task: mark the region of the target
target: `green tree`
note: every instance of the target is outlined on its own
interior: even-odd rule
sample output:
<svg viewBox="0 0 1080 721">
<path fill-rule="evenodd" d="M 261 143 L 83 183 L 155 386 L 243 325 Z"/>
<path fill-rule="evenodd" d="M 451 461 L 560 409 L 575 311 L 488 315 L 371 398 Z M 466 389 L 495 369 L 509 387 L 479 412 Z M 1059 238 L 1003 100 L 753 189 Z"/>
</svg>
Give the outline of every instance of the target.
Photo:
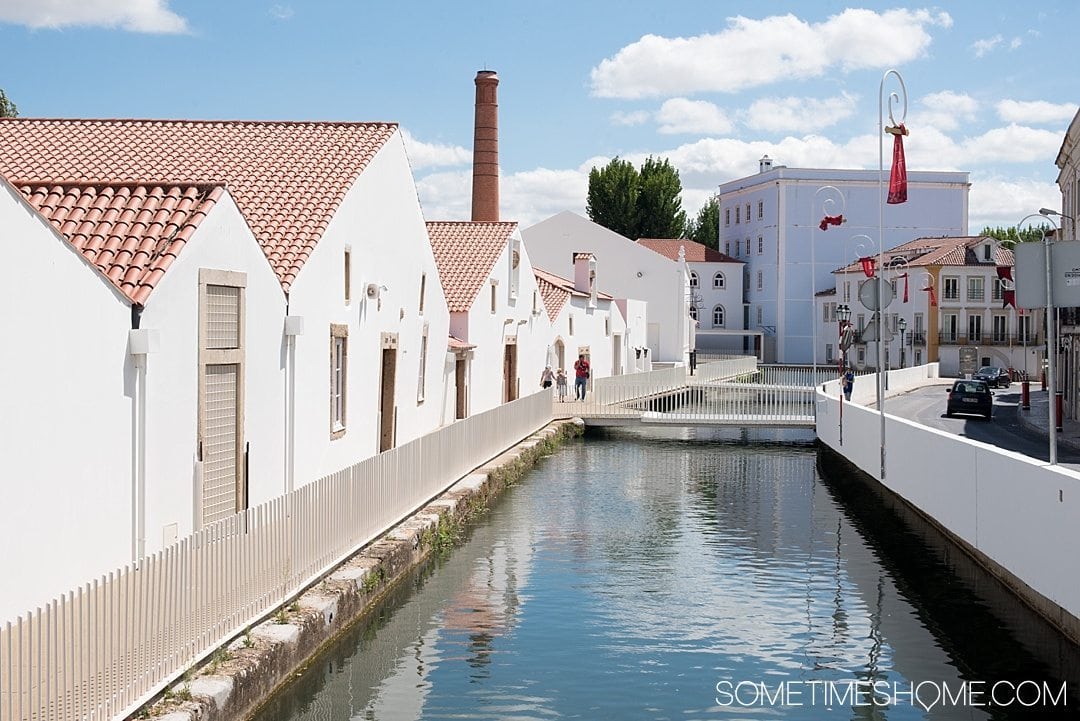
<svg viewBox="0 0 1080 721">
<path fill-rule="evenodd" d="M 1043 232 L 1049 232 L 1052 227 L 1048 224 L 1044 223 L 1037 226 L 1029 226 L 1021 229 L 1016 226 L 1003 227 L 999 226 L 993 228 L 985 226 L 980 235 L 992 237 L 1001 241 L 1004 246 L 1010 248 L 1020 242 L 1026 242 L 1041 241 Z"/>
<path fill-rule="evenodd" d="M 678 172 L 667 159 L 657 159 L 650 156 L 637 171 L 630 162 L 616 157 L 602 168 L 591 168 L 586 208 L 591 220 L 631 239 L 646 238 L 677 238 L 685 236 L 687 220 L 681 205 L 681 185 Z"/>
<path fill-rule="evenodd" d="M 11 101 L 9 100 L 4 91 L 0 88 L 0 117 L 17 117 L 18 113 L 16 105 Z"/>
<path fill-rule="evenodd" d="M 615 157 L 603 168 L 594 167 L 590 170 L 586 210 L 590 220 L 632 239 L 637 239 L 637 201 L 640 183 L 639 173 L 630 162 Z"/>
<path fill-rule="evenodd" d="M 719 225 L 720 211 L 719 200 L 717 196 L 712 196 L 700 210 L 695 218 L 687 222 L 687 237 L 712 249 L 718 249 L 719 235 Z"/>
<path fill-rule="evenodd" d="M 637 200 L 638 216 L 637 238 L 683 238 L 686 230 L 686 215 L 681 206 L 681 184 L 678 172 L 666 158 L 661 161 L 650 156 L 643 164 L 640 170 L 640 187 Z"/>
</svg>

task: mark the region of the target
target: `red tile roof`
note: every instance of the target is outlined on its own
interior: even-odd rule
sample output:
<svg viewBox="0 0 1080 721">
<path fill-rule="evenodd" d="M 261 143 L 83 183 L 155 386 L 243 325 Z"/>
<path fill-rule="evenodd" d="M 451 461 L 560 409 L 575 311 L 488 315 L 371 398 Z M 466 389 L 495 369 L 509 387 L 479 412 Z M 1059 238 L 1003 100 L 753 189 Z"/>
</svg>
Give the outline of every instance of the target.
<svg viewBox="0 0 1080 721">
<path fill-rule="evenodd" d="M 686 239 L 656 239 L 640 238 L 637 243 L 670 259 L 677 261 L 680 246 L 685 248 L 685 261 L 690 262 L 713 262 L 742 263 L 744 262 L 719 251 L 710 248 L 698 242 Z"/>
<path fill-rule="evenodd" d="M 463 350 L 470 350 L 476 348 L 476 346 L 460 339 L 452 335 L 448 335 L 448 350 L 454 351 Z"/>
<path fill-rule="evenodd" d="M 492 269 L 517 226 L 516 222 L 437 221 L 427 223 L 428 232 L 445 297 L 450 312 L 468 312 L 484 284 L 491 275 Z"/>
<path fill-rule="evenodd" d="M 150 185 L 213 184 L 226 185 L 286 291 L 321 237 L 348 189 L 397 129 L 392 123 L 280 122 L 160 120 L 97 120 L 0 118 L 0 172 L 10 178 L 62 184 L 96 181 L 110 184 L 134 182 Z"/>
<path fill-rule="evenodd" d="M 905 264 L 897 259 L 903 259 L 908 267 L 939 265 L 940 266 L 991 266 L 990 261 L 981 261 L 981 256 L 976 256 L 976 248 L 987 240 L 995 240 L 986 236 L 961 236 L 959 237 L 940 237 L 918 238 L 885 251 L 885 264 L 889 267 L 894 261 L 899 265 Z M 996 245 L 994 252 L 994 266 L 1014 266 L 1014 258 L 1012 250 Z M 861 264 L 857 261 L 835 271 L 844 273 L 862 271 Z"/>
<path fill-rule="evenodd" d="M 539 291 L 550 319 L 553 323 L 571 296 L 588 297 L 586 293 L 576 290 L 572 281 L 535 267 L 533 269 Z M 598 291 L 597 295 L 598 299 L 609 300 L 614 300 L 613 296 Z"/>
<path fill-rule="evenodd" d="M 143 304 L 157 283 L 179 254 L 194 231 L 224 191 L 221 186 L 180 184 L 165 186 L 160 185 L 46 184 L 25 181 L 17 183 L 17 187 L 32 205 L 89 261 L 98 268 L 134 303 Z"/>
</svg>

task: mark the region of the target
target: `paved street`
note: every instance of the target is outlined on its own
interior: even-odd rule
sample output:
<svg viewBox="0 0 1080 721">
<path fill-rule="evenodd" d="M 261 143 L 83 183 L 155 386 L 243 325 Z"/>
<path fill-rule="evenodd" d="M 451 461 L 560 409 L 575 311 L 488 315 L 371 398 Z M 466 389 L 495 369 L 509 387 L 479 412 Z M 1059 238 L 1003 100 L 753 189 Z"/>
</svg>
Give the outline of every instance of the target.
<svg viewBox="0 0 1080 721">
<path fill-rule="evenodd" d="M 931 427 L 1043 460 L 1048 460 L 1048 447 L 1046 437 L 1032 432 L 1021 426 L 1017 418 L 1017 408 L 1020 402 L 1020 384 L 1014 383 L 1009 389 L 994 389 L 994 406 L 993 419 L 988 421 L 979 417 L 958 416 L 951 418 L 945 417 L 947 385 L 932 385 L 888 400 L 886 406 L 887 412 Z M 1062 445 L 1057 451 L 1060 465 L 1080 471 L 1080 452 Z"/>
</svg>

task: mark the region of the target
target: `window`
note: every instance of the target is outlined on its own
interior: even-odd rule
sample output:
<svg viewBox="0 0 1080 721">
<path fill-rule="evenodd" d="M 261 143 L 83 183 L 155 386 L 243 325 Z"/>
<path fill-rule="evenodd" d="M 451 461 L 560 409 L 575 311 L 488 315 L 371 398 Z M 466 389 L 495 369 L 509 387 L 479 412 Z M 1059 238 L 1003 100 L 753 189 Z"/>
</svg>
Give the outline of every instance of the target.
<svg viewBox="0 0 1080 721">
<path fill-rule="evenodd" d="M 611 324 L 610 317 L 605 317 L 605 336 L 610 337 L 611 333 Z"/>
<path fill-rule="evenodd" d="M 763 274 L 761 270 L 758 270 L 756 276 L 756 284 L 757 290 L 761 291 L 763 288 Z"/>
<path fill-rule="evenodd" d="M 826 352 L 825 363 L 832 363 L 835 361 L 833 353 L 833 344 L 827 342 L 826 347 Z"/>
<path fill-rule="evenodd" d="M 959 285 L 959 279 L 956 277 L 945 277 L 943 280 L 943 300 L 959 300 L 959 293 L 958 289 Z"/>
<path fill-rule="evenodd" d="M 749 237 L 745 239 L 745 254 L 748 258 L 751 253 L 751 240 Z"/>
<path fill-rule="evenodd" d="M 942 329 L 941 333 L 943 342 L 954 343 L 957 341 L 958 333 L 958 316 L 955 314 L 943 314 L 942 321 Z"/>
<path fill-rule="evenodd" d="M 331 324 L 330 392 L 330 404 L 331 438 L 336 439 L 344 435 L 346 423 L 347 346 L 348 326 L 344 324 Z"/>
<path fill-rule="evenodd" d="M 749 223 L 751 215 L 751 206 L 749 202 L 745 206 L 745 214 L 746 222 Z"/>
<path fill-rule="evenodd" d="M 763 201 L 758 201 L 757 208 L 757 219 L 763 219 Z"/>
<path fill-rule="evenodd" d="M 756 309 L 756 321 L 759 326 L 763 323 L 763 313 L 762 308 L 759 304 Z"/>
<path fill-rule="evenodd" d="M 968 301 L 984 301 L 984 278 L 979 276 L 970 276 L 968 280 L 967 297 Z"/>
<path fill-rule="evenodd" d="M 994 343 L 1003 343 L 1007 341 L 1008 331 L 1008 318 L 1004 315 L 994 315 L 992 319 L 992 339 Z"/>
<path fill-rule="evenodd" d="M 851 281 L 845 281 L 844 285 L 843 298 L 843 302 L 848 303 L 850 302 L 851 294 Z"/>
<path fill-rule="evenodd" d="M 1020 342 L 1025 343 L 1031 343 L 1035 341 L 1035 339 L 1031 332 L 1032 326 L 1030 315 L 1017 316 L 1018 328 L 1018 333 Z"/>
<path fill-rule="evenodd" d="M 713 289 L 722 289 L 726 287 L 726 281 L 724 273 L 721 271 L 717 271 L 713 277 Z"/>
<path fill-rule="evenodd" d="M 696 321 L 698 320 L 698 311 L 697 306 L 691 305 L 689 309 L 689 313 L 691 318 Z"/>
<path fill-rule="evenodd" d="M 726 208 L 724 212 L 724 224 L 727 226 L 731 224 L 731 219 L 730 208 Z"/>
<path fill-rule="evenodd" d="M 740 208 L 736 205 L 735 212 L 735 223 L 738 224 L 740 223 Z"/>
<path fill-rule="evenodd" d="M 914 332 L 918 334 L 922 333 L 924 329 L 924 317 L 922 313 L 914 313 Z"/>
<path fill-rule="evenodd" d="M 426 273 L 422 273 L 421 278 L 420 284 L 419 303 L 419 313 L 423 315 L 425 304 L 426 280 Z"/>
<path fill-rule="evenodd" d="M 725 254 L 729 255 L 731 254 L 730 241 L 725 241 Z"/>
<path fill-rule="evenodd" d="M 347 306 L 351 301 L 351 247 L 346 246 L 344 250 L 344 257 L 343 261 L 344 269 L 344 301 Z"/>
<path fill-rule="evenodd" d="M 694 271 L 690 271 L 690 279 L 689 283 L 691 288 L 699 288 L 699 278 L 698 274 Z"/>
<path fill-rule="evenodd" d="M 757 254 L 762 256 L 764 245 L 763 240 L 763 236 L 759 235 L 757 239 Z"/>
<path fill-rule="evenodd" d="M 830 321 L 830 312 L 829 303 L 824 303 L 822 307 L 823 311 L 822 322 L 826 323 Z"/>
<path fill-rule="evenodd" d="M 922 351 L 916 348 L 914 358 L 914 365 L 922 365 Z"/>
<path fill-rule="evenodd" d="M 428 340 L 428 325 L 426 322 L 424 325 L 420 348 L 417 398 L 417 404 L 423 403 L 425 396 L 425 387 Z"/>
<path fill-rule="evenodd" d="M 857 353 L 857 363 L 860 367 L 865 364 L 865 358 L 866 354 L 865 350 L 865 346 L 859 346 Z"/>
<path fill-rule="evenodd" d="M 856 320 L 856 326 L 859 333 L 863 332 L 865 328 L 865 314 L 858 314 Z"/>
<path fill-rule="evenodd" d="M 1003 292 L 1004 288 L 1002 278 L 992 278 L 992 300 L 999 301 L 1003 300 Z"/>
<path fill-rule="evenodd" d="M 725 315 L 724 308 L 719 305 L 713 308 L 712 320 L 714 328 L 722 328 L 725 324 Z"/>
<path fill-rule="evenodd" d="M 740 248 L 741 244 L 740 242 L 736 240 L 734 244 L 734 257 L 739 257 L 740 253 Z"/>
<path fill-rule="evenodd" d="M 982 341 L 982 315 L 969 315 L 968 342 L 977 343 Z"/>
<path fill-rule="evenodd" d="M 574 319 L 572 314 L 568 316 L 568 335 L 573 336 L 574 334 Z"/>
<path fill-rule="evenodd" d="M 490 312 L 494 315 L 497 311 L 497 298 L 496 291 L 497 285 L 493 281 L 490 286 Z"/>
<path fill-rule="evenodd" d="M 993 260 L 992 245 L 993 244 L 987 243 L 983 245 L 983 260 L 988 262 Z"/>
</svg>

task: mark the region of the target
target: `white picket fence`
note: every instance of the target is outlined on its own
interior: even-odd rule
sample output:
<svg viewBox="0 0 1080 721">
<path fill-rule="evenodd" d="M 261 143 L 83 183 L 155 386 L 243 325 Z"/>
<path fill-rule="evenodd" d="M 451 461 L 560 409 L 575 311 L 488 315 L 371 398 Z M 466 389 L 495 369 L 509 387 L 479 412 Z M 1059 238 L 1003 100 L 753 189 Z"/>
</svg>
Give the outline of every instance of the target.
<svg viewBox="0 0 1080 721">
<path fill-rule="evenodd" d="M 143 561 L 101 577 L 0 628 L 0 721 L 93 721 L 124 718 L 228 640 L 291 599 L 341 561 L 392 527 L 464 475 L 550 422 L 552 414 L 551 392 L 544 391 L 465 419 L 321 479 L 284 496 L 207 527 Z"/>
</svg>

